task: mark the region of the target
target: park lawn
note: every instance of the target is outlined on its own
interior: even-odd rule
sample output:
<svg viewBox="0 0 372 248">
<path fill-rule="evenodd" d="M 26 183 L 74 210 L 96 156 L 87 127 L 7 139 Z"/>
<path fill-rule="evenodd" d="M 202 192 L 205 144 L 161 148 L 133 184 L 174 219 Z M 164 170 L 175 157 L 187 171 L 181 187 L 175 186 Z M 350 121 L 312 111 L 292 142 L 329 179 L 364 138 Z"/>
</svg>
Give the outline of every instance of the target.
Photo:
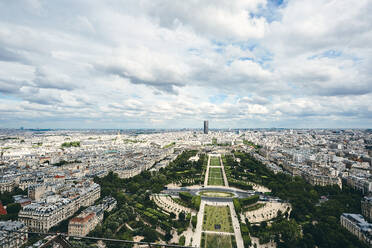
<svg viewBox="0 0 372 248">
<path fill-rule="evenodd" d="M 232 248 L 232 244 L 231 237 L 230 235 L 222 235 L 210 234 L 206 234 L 205 237 L 205 248 Z"/>
<path fill-rule="evenodd" d="M 217 186 L 224 186 L 224 183 L 222 178 L 209 178 L 208 181 L 208 185 Z"/>
<path fill-rule="evenodd" d="M 210 164 L 210 166 L 221 166 L 219 157 L 211 157 Z"/>
<path fill-rule="evenodd" d="M 232 233 L 233 231 L 231 216 L 230 210 L 228 206 L 217 206 L 205 205 L 204 214 L 203 226 L 203 230 L 207 231 L 228 232 Z M 219 230 L 218 227 L 216 230 L 216 225 L 220 225 L 220 226 Z"/>
<path fill-rule="evenodd" d="M 208 183 L 208 185 L 223 186 L 224 186 L 223 175 L 222 177 L 222 172 L 221 168 L 209 168 Z"/>
<path fill-rule="evenodd" d="M 229 192 L 213 191 L 203 191 L 199 194 L 202 196 L 213 197 L 234 197 L 234 194 Z"/>
</svg>

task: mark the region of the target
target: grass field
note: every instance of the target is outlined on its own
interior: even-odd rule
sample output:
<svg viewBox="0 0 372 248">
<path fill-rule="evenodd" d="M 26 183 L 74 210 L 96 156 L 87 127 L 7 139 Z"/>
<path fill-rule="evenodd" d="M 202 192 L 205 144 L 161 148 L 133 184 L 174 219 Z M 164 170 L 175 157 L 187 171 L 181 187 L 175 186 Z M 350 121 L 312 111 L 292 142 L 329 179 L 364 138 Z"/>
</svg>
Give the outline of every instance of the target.
<svg viewBox="0 0 372 248">
<path fill-rule="evenodd" d="M 210 162 L 210 166 L 221 166 L 219 157 L 213 157 L 212 155 Z"/>
<path fill-rule="evenodd" d="M 208 185 L 223 186 L 224 186 L 223 175 L 222 177 L 222 172 L 221 168 L 209 168 L 208 183 Z"/>
<path fill-rule="evenodd" d="M 204 191 L 200 192 L 201 197 L 202 196 L 213 197 L 234 197 L 234 194 L 229 192 L 212 191 Z"/>
<path fill-rule="evenodd" d="M 232 248 L 232 244 L 231 237 L 230 235 L 223 235 L 209 234 L 205 234 L 205 237 L 204 248 Z"/>
<path fill-rule="evenodd" d="M 226 232 L 233 232 L 230 210 L 228 206 L 216 206 L 206 205 L 204 211 L 203 230 L 209 231 Z M 218 224 L 219 228 L 216 226 Z"/>
</svg>

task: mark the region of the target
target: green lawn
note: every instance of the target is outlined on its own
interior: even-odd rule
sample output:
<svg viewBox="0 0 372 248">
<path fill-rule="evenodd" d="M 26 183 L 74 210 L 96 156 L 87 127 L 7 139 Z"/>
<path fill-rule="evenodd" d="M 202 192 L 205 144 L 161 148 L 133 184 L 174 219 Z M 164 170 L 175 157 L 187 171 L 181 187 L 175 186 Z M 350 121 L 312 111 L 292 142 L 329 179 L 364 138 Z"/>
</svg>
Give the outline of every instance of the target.
<svg viewBox="0 0 372 248">
<path fill-rule="evenodd" d="M 214 157 L 212 156 L 210 161 L 210 165 L 213 166 L 221 166 L 219 157 Z"/>
<path fill-rule="evenodd" d="M 229 192 L 213 191 L 204 191 L 200 192 L 201 197 L 202 196 L 213 197 L 232 197 L 236 196 L 234 194 Z"/>
<path fill-rule="evenodd" d="M 221 168 L 209 168 L 208 183 L 208 185 L 223 186 L 224 186 L 223 175 L 222 177 L 222 172 Z"/>
<path fill-rule="evenodd" d="M 205 234 L 205 248 L 232 248 L 231 236 L 229 235 L 223 235 L 209 234 Z"/>
<path fill-rule="evenodd" d="M 233 232 L 230 210 L 228 206 L 217 206 L 205 205 L 204 214 L 203 226 L 203 230 L 210 231 L 229 232 Z M 219 225 L 220 228 L 219 228 L 215 225 Z"/>
</svg>

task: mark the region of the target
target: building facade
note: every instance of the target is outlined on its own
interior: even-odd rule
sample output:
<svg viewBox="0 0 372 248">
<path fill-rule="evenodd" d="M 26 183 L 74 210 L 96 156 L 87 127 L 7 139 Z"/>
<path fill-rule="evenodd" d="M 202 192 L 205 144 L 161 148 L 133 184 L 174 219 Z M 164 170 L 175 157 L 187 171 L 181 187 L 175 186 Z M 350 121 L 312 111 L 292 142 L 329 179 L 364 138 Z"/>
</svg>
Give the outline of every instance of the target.
<svg viewBox="0 0 372 248">
<path fill-rule="evenodd" d="M 342 188 L 342 182 L 341 178 L 337 177 L 332 177 L 332 176 L 316 174 L 312 172 L 310 172 L 304 171 L 302 175 L 304 179 L 308 182 L 313 185 L 323 186 L 332 185 L 338 185 L 341 190 Z"/>
<path fill-rule="evenodd" d="M 105 211 L 109 212 L 113 210 L 117 206 L 117 202 L 114 198 L 110 197 L 106 197 L 102 200 L 102 204 L 96 205 L 97 206 L 92 206 L 86 209 L 80 214 L 74 218 L 69 221 L 68 230 L 68 234 L 72 236 L 76 236 L 83 237 L 90 233 L 100 222 L 102 222 Z"/>
<path fill-rule="evenodd" d="M 204 134 L 208 134 L 209 130 L 209 124 L 207 120 L 205 120 L 204 123 Z"/>
<path fill-rule="evenodd" d="M 13 179 L 7 178 L 0 178 L 0 192 L 2 193 L 6 192 L 10 192 L 13 191 L 16 185 L 15 186 L 15 181 Z"/>
<path fill-rule="evenodd" d="M 28 238 L 28 234 L 26 233 L 10 232 L 12 231 L 27 232 L 27 227 L 24 223 L 17 221 L 0 221 L 0 247 L 5 248 L 18 248 L 22 246 L 27 242 Z"/>
<path fill-rule="evenodd" d="M 92 231 L 99 222 L 98 218 L 94 212 L 88 212 L 84 211 L 76 217 L 71 219 L 69 222 L 68 229 L 68 234 L 72 236 L 78 236 L 83 237 L 87 235 L 90 231 Z"/>
<path fill-rule="evenodd" d="M 100 187 L 97 183 L 92 183 L 89 187 L 85 187 L 78 193 L 74 195 L 67 197 L 60 198 L 53 202 L 35 202 L 23 207 L 18 216 L 20 221 L 24 222 L 30 230 L 35 231 L 39 231 L 46 232 L 52 227 L 58 224 L 62 221 L 72 216 L 76 212 L 83 206 L 89 206 L 93 204 L 100 196 Z"/>
<path fill-rule="evenodd" d="M 341 225 L 354 235 L 358 237 L 358 239 L 363 241 L 369 245 L 370 247 L 372 244 L 372 224 L 368 223 L 363 217 L 362 215 L 358 214 L 343 213 L 340 217 L 340 221 Z"/>
<path fill-rule="evenodd" d="M 362 214 L 368 221 L 372 222 L 372 197 L 364 197 L 362 201 L 361 202 L 361 206 Z"/>
<path fill-rule="evenodd" d="M 364 178 L 352 175 L 350 175 L 346 177 L 346 183 L 353 188 L 360 191 L 364 194 L 368 194 L 372 192 L 372 181 L 371 181 L 366 178 Z"/>
</svg>

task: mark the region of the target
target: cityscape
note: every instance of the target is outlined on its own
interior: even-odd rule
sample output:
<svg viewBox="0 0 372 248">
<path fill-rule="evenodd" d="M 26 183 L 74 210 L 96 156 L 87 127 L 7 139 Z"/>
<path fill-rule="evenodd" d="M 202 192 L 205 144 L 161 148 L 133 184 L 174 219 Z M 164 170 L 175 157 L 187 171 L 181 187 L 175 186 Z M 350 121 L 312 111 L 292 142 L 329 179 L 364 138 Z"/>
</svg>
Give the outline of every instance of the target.
<svg viewBox="0 0 372 248">
<path fill-rule="evenodd" d="M 76 0 L 52 1 L 48 0 L 0 0 L 0 248 L 344 248 L 372 248 L 372 0 L 363 0 Z"/>
<path fill-rule="evenodd" d="M 114 241 L 105 241 L 104 238 L 140 242 L 132 247 L 146 247 L 146 242 L 157 244 L 170 244 L 188 247 L 299 247 L 316 244 L 322 247 L 335 247 L 342 244 L 348 244 L 352 247 L 369 247 L 372 243 L 372 182 L 371 178 L 372 148 L 372 129 L 263 129 L 227 130 L 209 129 L 209 121 L 204 121 L 203 129 L 187 130 L 48 130 L 6 129 L 1 131 L 1 176 L 0 180 L 1 202 L 1 247 L 45 247 L 57 234 L 44 236 L 31 233 L 64 233 L 70 247 L 129 247 Z M 103 240 L 84 240 L 83 237 L 95 237 Z M 328 239 L 318 235 L 327 232 Z"/>
</svg>

